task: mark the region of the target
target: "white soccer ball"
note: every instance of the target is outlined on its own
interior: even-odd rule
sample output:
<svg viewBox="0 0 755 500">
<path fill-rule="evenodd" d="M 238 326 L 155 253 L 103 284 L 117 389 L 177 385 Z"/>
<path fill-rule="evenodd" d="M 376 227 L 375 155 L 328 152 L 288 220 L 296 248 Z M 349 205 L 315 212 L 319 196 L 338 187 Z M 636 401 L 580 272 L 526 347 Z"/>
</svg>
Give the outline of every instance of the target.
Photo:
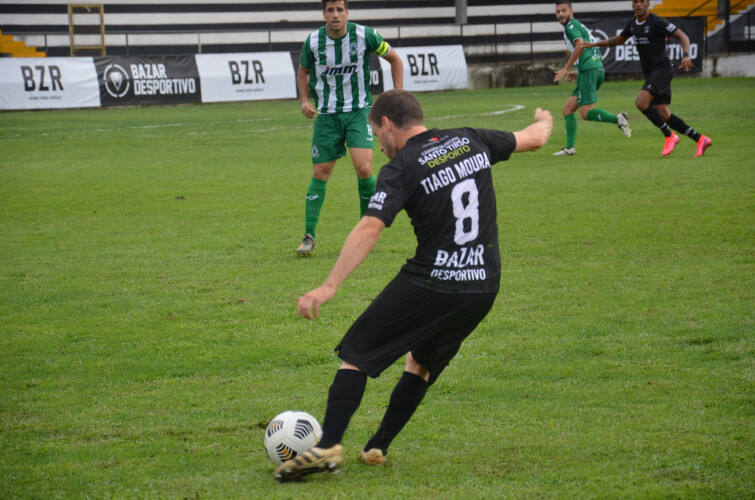
<svg viewBox="0 0 755 500">
<path fill-rule="evenodd" d="M 264 444 L 267 452 L 273 463 L 278 465 L 317 445 L 322 435 L 321 426 L 313 416 L 305 412 L 297 411 L 286 411 L 276 416 L 269 424 L 265 432 Z"/>
</svg>

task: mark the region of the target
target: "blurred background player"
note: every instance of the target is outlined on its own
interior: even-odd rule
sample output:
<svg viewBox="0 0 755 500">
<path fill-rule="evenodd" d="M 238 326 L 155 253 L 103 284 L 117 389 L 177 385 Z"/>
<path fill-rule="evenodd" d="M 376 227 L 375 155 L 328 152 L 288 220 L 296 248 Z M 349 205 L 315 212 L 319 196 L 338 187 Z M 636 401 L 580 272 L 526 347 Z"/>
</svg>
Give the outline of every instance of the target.
<svg viewBox="0 0 755 500">
<path fill-rule="evenodd" d="M 281 464 L 274 473 L 278 481 L 292 481 L 310 473 L 338 471 L 343 463 L 342 437 L 365 392 L 367 377 L 377 377 L 404 355 L 405 370 L 394 388 L 380 426 L 358 455 L 361 461 L 369 465 L 382 465 L 391 442 L 408 423 L 429 388 L 456 354 L 462 343 L 491 309 L 499 289 L 501 270 L 495 193 L 491 165 L 509 159 L 512 153 L 539 150 L 548 140 L 554 123 L 550 112 L 536 109 L 533 124 L 518 132 L 466 128 L 439 130 L 425 128 L 423 110 L 413 95 L 400 89 L 382 93 L 369 114 L 382 151 L 392 160 L 380 170 L 376 191 L 367 211 L 348 236 L 337 261 L 323 284 L 298 299 L 297 314 L 308 319 L 318 316 L 321 305 L 334 297 L 338 288 L 374 248 L 384 228 L 391 225 L 400 211 L 407 211 L 417 240 L 416 255 L 407 261 L 396 276 L 358 318 L 335 349 L 342 361 L 330 386 L 321 439 L 317 446 Z M 453 153 L 453 165 L 434 168 L 424 158 L 443 150 Z"/>
<path fill-rule="evenodd" d="M 577 120 L 574 113 L 578 108 L 583 120 L 593 121 L 617 124 L 627 138 L 631 137 L 631 131 L 628 121 L 627 113 L 613 114 L 601 108 L 596 108 L 595 104 L 598 100 L 597 92 L 604 81 L 605 73 L 602 63 L 600 50 L 594 49 L 585 49 L 584 43 L 593 41 L 592 37 L 587 28 L 578 20 L 573 17 L 573 10 L 570 0 L 556 0 L 556 18 L 564 27 L 564 40 L 571 55 L 563 68 L 555 72 L 554 83 L 565 77 L 567 81 L 573 81 L 576 75 L 576 88 L 564 104 L 563 111 L 566 134 L 566 146 L 554 154 L 554 156 L 570 156 L 576 153 Z M 577 63 L 577 72 L 571 72 L 572 67 Z"/>
<path fill-rule="evenodd" d="M 671 102 L 671 84 L 674 74 L 674 69 L 667 52 L 666 40 L 669 35 L 679 40 L 683 50 L 683 57 L 679 68 L 688 71 L 692 68 L 692 62 L 689 56 L 690 44 L 688 36 L 680 29 L 663 18 L 649 12 L 650 0 L 632 0 L 634 18 L 629 21 L 621 33 L 609 39 L 585 44 L 585 47 L 611 47 L 623 44 L 629 39 L 634 37 L 641 64 L 645 82 L 635 101 L 636 107 L 666 136 L 662 156 L 670 155 L 679 141 L 678 137 L 671 129 L 689 137 L 697 143 L 696 156 L 702 156 L 712 143 L 711 139 L 701 134 L 687 124 L 679 117 L 671 113 L 668 106 Z"/>
<path fill-rule="evenodd" d="M 302 114 L 309 119 L 316 117 L 311 150 L 313 172 L 305 202 L 305 235 L 296 253 L 300 255 L 311 255 L 316 249 L 315 233 L 326 192 L 326 185 L 338 159 L 346 155 L 345 145 L 348 145 L 357 176 L 360 201 L 360 215 L 364 214 L 375 187 L 375 178 L 372 171 L 373 137 L 367 118 L 371 106 L 369 57 L 372 52 L 390 62 L 394 88 L 403 88 L 403 66 L 400 58 L 374 29 L 348 21 L 349 10 L 347 0 L 322 0 L 324 26 L 310 34 L 304 42 L 297 77 L 297 83 Z M 309 92 L 315 100 L 314 107 L 309 100 Z"/>
</svg>

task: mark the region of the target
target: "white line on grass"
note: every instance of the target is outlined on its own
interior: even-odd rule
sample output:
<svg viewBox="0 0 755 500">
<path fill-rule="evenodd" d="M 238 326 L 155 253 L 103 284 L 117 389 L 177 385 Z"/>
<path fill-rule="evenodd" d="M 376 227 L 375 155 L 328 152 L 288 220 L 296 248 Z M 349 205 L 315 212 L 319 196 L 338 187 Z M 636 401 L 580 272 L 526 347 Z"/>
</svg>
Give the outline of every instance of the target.
<svg viewBox="0 0 755 500">
<path fill-rule="evenodd" d="M 188 126 L 198 126 L 209 127 L 221 124 L 239 124 L 273 120 L 276 118 L 248 118 L 250 119 L 227 120 L 208 122 L 186 122 L 158 124 L 136 125 L 126 127 L 127 129 L 136 130 L 147 130 L 165 128 L 172 128 Z M 473 116 L 492 116 L 525 109 L 524 105 L 512 105 L 508 108 L 482 113 L 470 113 L 427 117 L 428 120 L 441 120 Z M 260 129 L 249 129 L 242 131 L 254 133 L 304 129 L 312 128 L 312 123 L 301 126 L 290 126 L 272 127 Z M 108 133 L 124 129 L 120 128 L 98 128 L 96 129 L 86 130 L 79 129 L 75 131 L 76 136 L 81 136 L 90 133 Z M 212 130 L 214 131 L 205 130 L 200 132 L 194 131 L 187 133 L 190 135 L 209 135 L 226 133 L 226 131 Z M 60 135 L 64 132 L 40 132 L 44 136 Z M 8 139 L 23 137 L 21 133 L 4 137 Z"/>
<path fill-rule="evenodd" d="M 450 115 L 434 117 L 426 117 L 426 120 L 433 120 L 450 119 L 462 117 L 477 116 L 487 116 L 500 115 L 506 113 L 525 109 L 525 106 L 521 105 L 511 105 L 510 108 L 481 113 L 471 113 Z M 312 128 L 312 124 L 307 126 L 279 127 L 275 127 L 263 129 L 249 129 L 243 132 L 256 132 L 254 133 L 284 130 L 305 129 Z M 197 134 L 196 132 L 192 134 Z"/>
<path fill-rule="evenodd" d="M 462 117 L 475 116 L 485 116 L 498 115 L 523 109 L 526 107 L 522 105 L 511 105 L 511 107 L 507 109 L 498 110 L 489 112 L 481 113 L 473 113 L 461 114 L 449 115 L 437 117 L 430 117 L 430 119 L 446 119 Z"/>
</svg>

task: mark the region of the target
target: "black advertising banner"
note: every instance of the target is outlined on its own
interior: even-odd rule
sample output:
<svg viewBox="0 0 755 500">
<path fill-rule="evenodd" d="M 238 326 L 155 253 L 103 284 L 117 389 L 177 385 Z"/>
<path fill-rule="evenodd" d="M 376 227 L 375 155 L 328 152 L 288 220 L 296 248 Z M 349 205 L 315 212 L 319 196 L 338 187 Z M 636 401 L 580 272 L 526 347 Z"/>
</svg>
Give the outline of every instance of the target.
<svg viewBox="0 0 755 500">
<path fill-rule="evenodd" d="M 602 60 L 606 73 L 642 73 L 634 39 L 630 38 L 625 44 L 619 46 L 601 49 L 603 55 Z M 696 17 L 672 18 L 665 18 L 684 32 L 690 38 L 690 54 L 693 64 L 692 72 L 702 72 L 703 57 L 705 17 L 698 16 Z M 619 18 L 604 18 L 600 19 L 578 18 L 590 31 L 595 41 L 606 40 L 621 33 L 629 20 L 634 19 L 630 16 Z M 669 55 L 675 68 L 681 64 L 682 54 L 682 46 L 676 38 L 668 37 L 667 44 Z"/>
<path fill-rule="evenodd" d="M 108 57 L 94 58 L 99 83 L 102 106 L 151 104 L 201 103 L 201 91 L 199 75 L 194 55 L 178 55 L 172 56 L 125 57 Z"/>
<path fill-rule="evenodd" d="M 370 91 L 371 95 L 376 96 L 384 92 L 385 88 L 384 80 L 385 76 L 382 71 L 379 57 L 371 53 L 369 62 L 370 72 Z"/>
</svg>

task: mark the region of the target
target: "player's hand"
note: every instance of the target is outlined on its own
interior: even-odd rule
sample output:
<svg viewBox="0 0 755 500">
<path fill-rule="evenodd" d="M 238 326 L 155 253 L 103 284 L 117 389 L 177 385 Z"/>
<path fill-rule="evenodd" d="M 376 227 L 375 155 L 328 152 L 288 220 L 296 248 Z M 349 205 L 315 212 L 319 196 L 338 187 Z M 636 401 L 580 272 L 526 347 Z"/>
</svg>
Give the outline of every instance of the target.
<svg viewBox="0 0 755 500">
<path fill-rule="evenodd" d="M 314 107 L 311 102 L 305 102 L 307 103 L 302 103 L 301 107 L 301 111 L 304 116 L 309 119 L 311 119 L 315 117 L 316 111 Z"/>
<path fill-rule="evenodd" d="M 335 289 L 326 285 L 321 285 L 321 286 L 309 292 L 298 299 L 297 310 L 297 315 L 300 317 L 304 316 L 307 319 L 311 320 L 319 317 L 319 309 L 321 305 L 331 299 L 335 294 Z"/>
<path fill-rule="evenodd" d="M 682 58 L 681 63 L 678 69 L 682 69 L 685 71 L 689 71 L 692 69 L 693 65 L 691 58 L 688 56 Z"/>
<path fill-rule="evenodd" d="M 536 122 L 544 122 L 548 123 L 553 124 L 553 119 L 552 115 L 549 110 L 544 110 L 539 107 L 535 109 L 534 118 Z"/>
<path fill-rule="evenodd" d="M 568 75 L 568 69 L 563 69 L 563 68 L 559 70 L 554 72 L 555 74 L 553 81 L 557 82 L 562 79 L 565 75 Z"/>
<path fill-rule="evenodd" d="M 575 72 L 570 72 L 565 75 L 565 80 L 569 82 L 571 82 L 575 81 L 577 77 L 577 73 Z"/>
<path fill-rule="evenodd" d="M 535 123 L 537 127 L 537 131 L 543 144 L 547 143 L 552 131 L 554 122 L 552 114 L 548 110 L 544 110 L 538 107 L 535 111 L 534 115 Z"/>
</svg>

